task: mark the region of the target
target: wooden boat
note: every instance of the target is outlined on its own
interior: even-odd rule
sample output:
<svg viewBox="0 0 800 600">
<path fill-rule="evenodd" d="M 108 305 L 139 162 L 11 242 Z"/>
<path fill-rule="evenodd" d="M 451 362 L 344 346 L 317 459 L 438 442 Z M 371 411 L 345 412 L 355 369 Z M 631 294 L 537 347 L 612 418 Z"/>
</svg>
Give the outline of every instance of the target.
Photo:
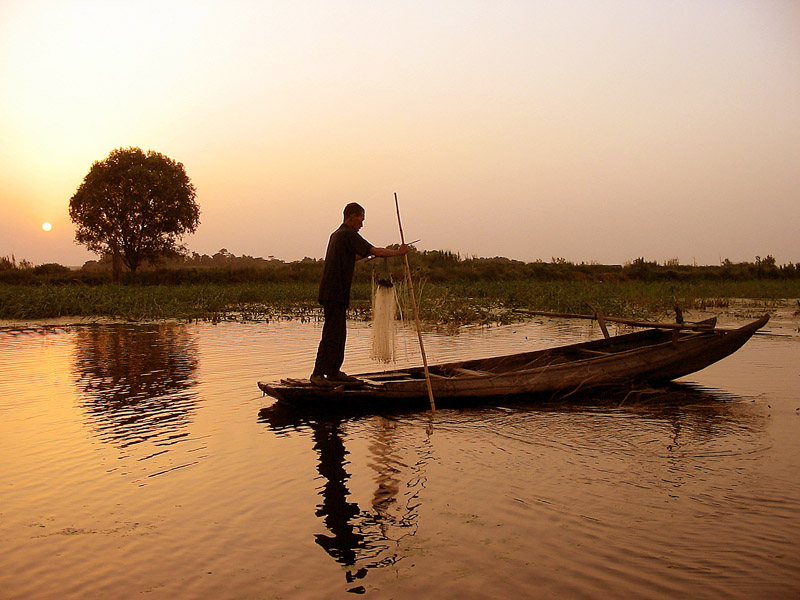
<svg viewBox="0 0 800 600">
<path fill-rule="evenodd" d="M 457 406 L 494 397 L 561 393 L 568 394 L 600 387 L 663 383 L 698 371 L 732 354 L 748 341 L 754 333 L 768 322 L 770 316 L 766 315 L 737 329 L 716 328 L 714 320 L 692 324 L 647 323 L 647 330 L 554 348 L 504 356 L 433 365 L 429 367 L 432 390 L 438 406 Z M 326 387 L 314 386 L 308 379 L 285 379 L 278 383 L 257 383 L 260 390 L 281 402 L 300 408 L 403 406 L 413 403 L 423 406 L 428 400 L 423 367 L 359 374 L 360 383 Z"/>
</svg>

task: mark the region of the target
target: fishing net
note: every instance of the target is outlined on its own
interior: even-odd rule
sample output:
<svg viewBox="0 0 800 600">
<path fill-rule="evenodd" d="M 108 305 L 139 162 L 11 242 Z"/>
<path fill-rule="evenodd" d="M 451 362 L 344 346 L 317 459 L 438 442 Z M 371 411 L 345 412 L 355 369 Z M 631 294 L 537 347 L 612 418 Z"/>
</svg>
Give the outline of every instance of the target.
<svg viewBox="0 0 800 600">
<path fill-rule="evenodd" d="M 372 329 L 372 343 L 370 356 L 374 360 L 384 363 L 394 362 L 396 355 L 396 323 L 397 301 L 395 288 L 390 279 L 373 279 L 372 292 L 372 312 L 373 316 Z"/>
</svg>

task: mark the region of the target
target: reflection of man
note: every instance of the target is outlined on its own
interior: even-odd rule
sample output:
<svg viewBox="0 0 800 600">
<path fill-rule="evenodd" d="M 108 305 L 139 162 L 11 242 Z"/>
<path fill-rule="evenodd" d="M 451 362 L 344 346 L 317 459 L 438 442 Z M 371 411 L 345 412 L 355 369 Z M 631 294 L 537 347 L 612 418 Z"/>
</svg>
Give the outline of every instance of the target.
<svg viewBox="0 0 800 600">
<path fill-rule="evenodd" d="M 324 268 L 319 290 L 319 301 L 324 310 L 324 324 L 313 373 L 310 377 L 312 384 L 319 386 L 330 386 L 337 382 L 359 382 L 356 378 L 347 375 L 340 370 L 344 360 L 346 337 L 346 313 L 350 299 L 350 290 L 356 261 L 371 254 L 380 257 L 402 256 L 408 252 L 408 247 L 404 244 L 397 249 L 382 248 L 374 247 L 357 232 L 362 228 L 365 217 L 365 209 L 356 203 L 349 203 L 344 209 L 343 223 L 330 237 L 326 253 Z"/>
<path fill-rule="evenodd" d="M 322 518 L 331 535 L 316 534 L 315 541 L 332 557 L 349 568 L 355 565 L 357 559 L 356 550 L 364 547 L 365 536 L 357 531 L 354 521 L 361 512 L 358 504 L 350 502 L 346 499 L 350 493 L 346 483 L 350 476 L 345 469 L 347 452 L 345 448 L 340 421 L 321 421 L 313 425 L 314 449 L 318 452 L 319 458 L 318 471 L 324 479 L 324 485 L 320 488 L 321 504 L 317 506 L 316 516 Z"/>
<path fill-rule="evenodd" d="M 314 535 L 315 542 L 343 567 L 347 584 L 352 584 L 367 577 L 369 569 L 396 565 L 407 555 L 400 543 L 405 537 L 416 535 L 423 498 L 422 493 L 427 481 L 426 469 L 430 454 L 430 438 L 422 441 L 424 448 L 417 448 L 418 459 L 412 460 L 399 460 L 398 452 L 411 449 L 407 435 L 401 435 L 403 441 L 399 448 L 395 442 L 396 422 L 389 419 L 381 419 L 375 423 L 374 440 L 367 446 L 370 455 L 369 466 L 376 472 L 373 480 L 376 484 L 370 507 L 362 510 L 359 504 L 350 500 L 351 494 L 348 485 L 351 476 L 346 467 L 350 464 L 343 431 L 348 421 L 338 418 L 309 418 L 302 416 L 279 402 L 259 411 L 259 421 L 266 422 L 275 433 L 286 432 L 289 428 L 310 429 L 318 461 L 317 469 L 320 475 L 315 485 L 320 498 L 315 513 L 323 522 L 327 532 Z M 346 590 L 351 593 L 363 593 L 367 591 L 362 584 Z"/>
</svg>

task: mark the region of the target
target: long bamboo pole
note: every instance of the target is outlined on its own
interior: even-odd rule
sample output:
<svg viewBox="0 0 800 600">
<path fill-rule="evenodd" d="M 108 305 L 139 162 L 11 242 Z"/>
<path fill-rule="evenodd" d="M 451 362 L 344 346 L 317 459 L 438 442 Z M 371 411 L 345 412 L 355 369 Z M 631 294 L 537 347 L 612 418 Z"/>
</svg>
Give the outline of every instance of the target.
<svg viewBox="0 0 800 600">
<path fill-rule="evenodd" d="M 715 329 L 715 323 L 665 323 L 645 321 L 641 321 L 604 316 L 604 321 L 624 324 L 636 327 L 678 330 L 688 330 L 709 331 Z M 568 318 L 597 319 L 596 315 L 590 315 L 542 311 L 536 311 L 521 309 L 514 309 L 513 312 L 517 313 L 551 317 L 556 318 Z"/>
<path fill-rule="evenodd" d="M 429 399 L 432 412 L 436 412 L 435 402 L 432 389 L 426 354 L 424 347 L 421 331 L 421 325 L 409 263 L 407 254 L 404 255 L 406 273 L 415 319 L 417 332 L 423 363 L 423 365 Z M 405 244 L 404 237 L 399 208 L 397 193 L 394 194 L 398 223 L 401 239 L 401 243 Z"/>
</svg>

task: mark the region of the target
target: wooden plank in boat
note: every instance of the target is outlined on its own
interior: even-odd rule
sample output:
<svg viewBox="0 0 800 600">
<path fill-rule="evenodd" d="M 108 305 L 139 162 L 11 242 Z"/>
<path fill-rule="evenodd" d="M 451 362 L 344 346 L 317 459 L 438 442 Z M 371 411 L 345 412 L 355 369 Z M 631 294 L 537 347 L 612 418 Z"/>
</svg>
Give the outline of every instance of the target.
<svg viewBox="0 0 800 600">
<path fill-rule="evenodd" d="M 483 377 L 490 376 L 494 375 L 494 373 L 487 371 L 483 371 L 471 369 L 461 367 L 457 367 L 452 369 L 453 373 L 456 375 L 475 376 L 479 376 Z"/>
<path fill-rule="evenodd" d="M 380 374 L 372 375 L 364 378 L 371 381 L 392 380 L 396 379 L 411 378 L 412 376 L 411 374 L 402 372 L 389 372 Z"/>
<path fill-rule="evenodd" d="M 612 353 L 608 352 L 602 351 L 585 348 L 579 348 L 579 351 L 584 354 L 594 356 L 608 356 Z"/>
</svg>

